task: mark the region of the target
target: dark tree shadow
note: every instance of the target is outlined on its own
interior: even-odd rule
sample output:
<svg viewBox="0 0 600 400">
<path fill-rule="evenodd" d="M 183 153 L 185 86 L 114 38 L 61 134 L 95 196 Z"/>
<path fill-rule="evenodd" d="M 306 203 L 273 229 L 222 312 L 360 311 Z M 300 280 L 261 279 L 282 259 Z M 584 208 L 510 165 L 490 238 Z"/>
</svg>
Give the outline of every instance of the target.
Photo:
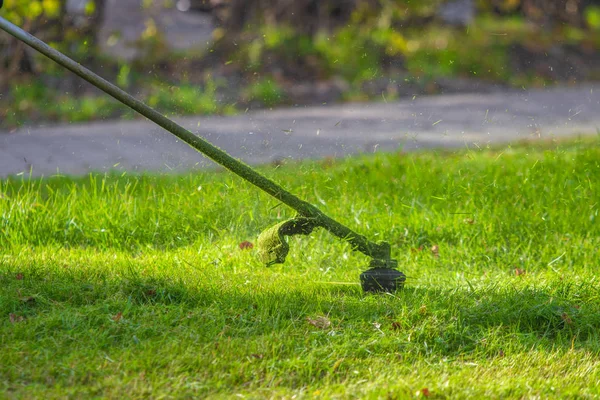
<svg viewBox="0 0 600 400">
<path fill-rule="evenodd" d="M 57 304 L 77 309 L 96 310 L 105 306 L 116 311 L 126 306 L 135 308 L 138 315 L 175 307 L 191 315 L 189 323 L 197 325 L 207 341 L 212 341 L 226 325 L 228 337 L 243 339 L 267 335 L 276 335 L 294 324 L 305 323 L 307 318 L 326 314 L 332 324 L 331 329 L 349 332 L 356 327 L 362 328 L 378 323 L 387 335 L 400 337 L 410 331 L 412 343 L 427 342 L 431 351 L 446 355 L 457 355 L 474 349 L 493 331 L 499 330 L 516 340 L 549 348 L 578 346 L 598 351 L 599 346 L 593 344 L 600 330 L 600 307 L 593 300 L 599 291 L 593 284 L 583 285 L 561 283 L 551 287 L 499 288 L 492 286 L 479 289 L 444 289 L 408 287 L 394 294 L 364 295 L 358 285 L 317 284 L 307 288 L 281 287 L 266 285 L 263 289 L 247 290 L 242 285 L 212 280 L 206 273 L 199 273 L 204 279 L 191 284 L 165 278 L 145 277 L 135 273 L 124 272 L 121 277 L 75 274 L 50 275 L 33 273 L 16 283 L 13 275 L 0 274 L 3 301 L 0 311 L 32 318 L 49 311 Z M 35 301 L 22 300 L 31 290 L 35 290 Z M 96 322 L 99 326 L 110 322 L 105 319 Z"/>
</svg>

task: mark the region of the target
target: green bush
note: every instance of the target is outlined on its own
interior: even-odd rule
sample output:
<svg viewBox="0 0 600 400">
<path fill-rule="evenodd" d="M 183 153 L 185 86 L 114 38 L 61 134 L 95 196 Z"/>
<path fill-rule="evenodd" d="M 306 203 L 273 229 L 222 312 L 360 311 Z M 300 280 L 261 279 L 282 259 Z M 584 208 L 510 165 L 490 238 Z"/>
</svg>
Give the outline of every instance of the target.
<svg viewBox="0 0 600 400">
<path fill-rule="evenodd" d="M 189 85 L 173 86 L 155 82 L 151 87 L 147 100 L 148 105 L 162 112 L 180 114 L 200 114 L 205 115 L 219 113 L 231 114 L 235 111 L 231 105 L 225 105 L 221 104 L 217 101 L 216 94 L 218 83 L 208 77 L 203 87 Z"/>
<path fill-rule="evenodd" d="M 249 101 L 258 101 L 267 107 L 271 107 L 279 103 L 281 103 L 284 96 L 281 88 L 272 78 L 263 78 L 249 85 L 245 90 L 245 98 Z"/>
<path fill-rule="evenodd" d="M 88 0 L 84 9 L 85 17 L 85 23 L 75 22 L 75 18 L 67 13 L 67 0 L 33 0 L 29 1 L 15 0 L 4 0 L 2 11 L 3 17 L 60 50 L 68 49 L 70 54 L 75 55 L 80 60 L 89 58 L 94 53 L 95 35 L 105 0 Z M 0 88 L 7 85 L 17 73 L 22 73 L 25 65 L 32 72 L 44 71 L 46 73 L 60 71 L 55 65 L 44 57 L 31 53 L 26 53 L 22 44 L 15 39 L 3 34 L 0 38 Z"/>
</svg>

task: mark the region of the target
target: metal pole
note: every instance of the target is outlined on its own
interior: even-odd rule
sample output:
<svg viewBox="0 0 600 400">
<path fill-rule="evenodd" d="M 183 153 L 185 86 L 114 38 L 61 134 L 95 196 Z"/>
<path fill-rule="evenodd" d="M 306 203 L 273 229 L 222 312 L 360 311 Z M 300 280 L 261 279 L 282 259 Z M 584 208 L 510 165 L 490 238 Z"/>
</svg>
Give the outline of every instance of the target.
<svg viewBox="0 0 600 400">
<path fill-rule="evenodd" d="M 204 139 L 194 134 L 91 71 L 0 16 L 0 28 L 28 45 L 60 65 L 64 67 L 168 131 L 195 149 L 249 182 L 295 210 L 303 216 L 315 219 L 318 225 L 326 229 L 334 235 L 349 242 L 353 248 L 375 259 L 386 260 L 390 259 L 390 246 L 386 243 L 375 243 L 370 241 L 365 237 L 329 217 L 313 205 L 301 199 L 287 191 L 276 183 L 260 174 L 244 163 L 234 158 Z"/>
</svg>

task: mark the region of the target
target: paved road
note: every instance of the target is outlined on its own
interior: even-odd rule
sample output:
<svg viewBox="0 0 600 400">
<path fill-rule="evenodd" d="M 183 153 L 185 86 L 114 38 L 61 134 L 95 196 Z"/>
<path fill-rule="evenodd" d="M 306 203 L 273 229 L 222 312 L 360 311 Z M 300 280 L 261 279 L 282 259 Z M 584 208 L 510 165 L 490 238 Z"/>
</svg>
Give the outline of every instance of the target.
<svg viewBox="0 0 600 400">
<path fill-rule="evenodd" d="M 548 138 L 578 134 L 595 134 L 600 128 L 600 85 L 584 85 L 578 87 L 556 88 L 549 90 L 503 92 L 487 94 L 466 94 L 431 96 L 386 103 L 355 103 L 342 105 L 292 108 L 253 112 L 233 117 L 184 117 L 176 121 L 239 158 L 251 164 L 269 163 L 277 160 L 344 156 L 348 154 L 402 149 L 469 147 L 528 139 Z M 92 171 L 178 171 L 203 168 L 214 164 L 183 143 L 146 120 L 132 121 L 114 121 L 30 128 L 10 133 L 0 131 L 0 177 L 31 172 L 34 176 L 60 174 L 82 175 Z"/>
<path fill-rule="evenodd" d="M 212 41 L 212 33 L 215 26 L 211 16 L 204 13 L 192 12 L 184 13 L 179 11 L 174 7 L 165 7 L 164 3 L 159 1 L 149 2 L 148 6 L 141 6 L 140 0 L 107 0 L 102 25 L 99 32 L 99 43 L 104 53 L 114 57 L 130 60 L 140 56 L 140 48 L 136 43 L 147 29 L 151 20 L 163 37 L 169 49 L 176 50 L 205 49 Z"/>
</svg>

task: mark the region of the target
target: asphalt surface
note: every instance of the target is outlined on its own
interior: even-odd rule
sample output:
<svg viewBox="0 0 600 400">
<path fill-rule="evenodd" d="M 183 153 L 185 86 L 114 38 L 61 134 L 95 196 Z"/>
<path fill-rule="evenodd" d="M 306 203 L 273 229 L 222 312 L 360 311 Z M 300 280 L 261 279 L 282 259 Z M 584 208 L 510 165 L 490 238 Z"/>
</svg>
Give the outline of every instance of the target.
<svg viewBox="0 0 600 400">
<path fill-rule="evenodd" d="M 164 2 L 160 1 L 149 2 L 146 6 L 141 6 L 140 0 L 106 0 L 102 25 L 99 31 L 98 42 L 104 54 L 120 59 L 131 60 L 141 55 L 139 41 L 145 31 L 154 26 L 170 50 L 180 50 L 203 49 L 212 44 L 212 33 L 215 26 L 213 19 L 209 14 L 194 12 L 180 12 L 174 7 L 165 7 Z"/>
<path fill-rule="evenodd" d="M 251 164 L 263 164 L 289 159 L 340 157 L 350 154 L 430 148 L 482 147 L 491 144 L 586 134 L 597 134 L 600 130 L 600 85 L 587 85 L 540 90 L 430 96 L 391 102 L 365 103 L 263 110 L 230 117 L 178 117 L 177 122 L 238 158 Z M 29 128 L 10 132 L 0 132 L 0 177 L 15 175 L 51 176 L 59 173 L 65 175 L 82 175 L 94 171 L 172 172 L 214 167 L 214 163 L 151 122 L 142 119 L 131 121 L 112 121 Z"/>
</svg>

